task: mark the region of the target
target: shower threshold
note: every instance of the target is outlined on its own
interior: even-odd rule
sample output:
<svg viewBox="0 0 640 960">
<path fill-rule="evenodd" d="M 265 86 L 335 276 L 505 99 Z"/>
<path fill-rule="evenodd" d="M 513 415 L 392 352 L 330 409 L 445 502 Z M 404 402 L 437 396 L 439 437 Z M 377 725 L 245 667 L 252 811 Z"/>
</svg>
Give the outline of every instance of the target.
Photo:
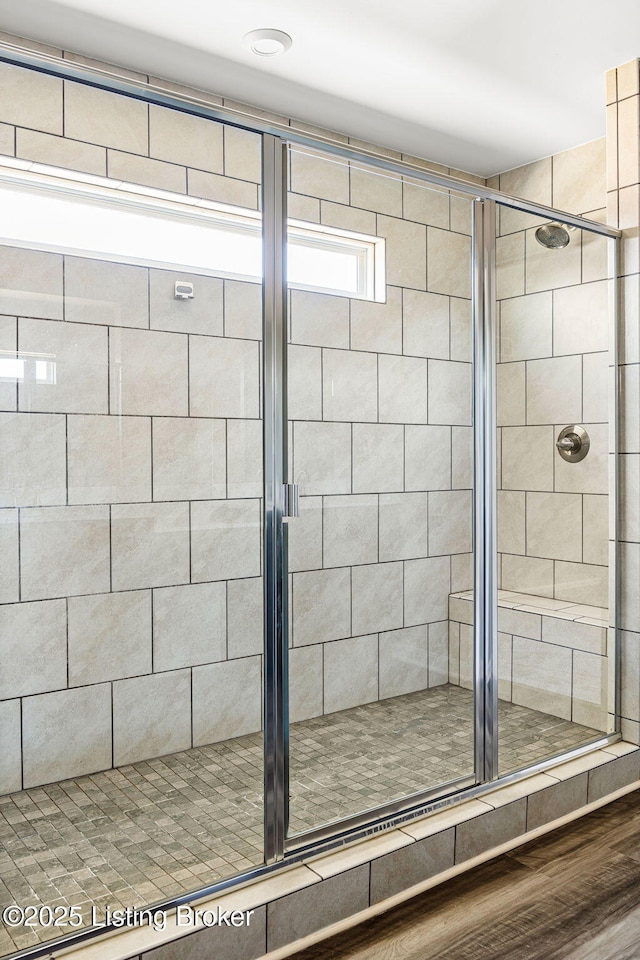
<svg viewBox="0 0 640 960">
<path fill-rule="evenodd" d="M 186 894 L 263 863 L 262 734 L 254 734 L 0 797 L 0 908 L 11 904 L 79 908 L 85 923 L 121 907 L 140 907 Z M 473 773 L 473 708 L 471 691 L 447 684 L 296 723 L 291 726 L 290 829 L 296 834 Z M 503 771 L 523 767 L 601 736 L 600 732 L 511 703 L 500 703 L 501 765 Z M 40 925 L 0 928 L 0 956 L 50 940 L 75 929 Z"/>
</svg>

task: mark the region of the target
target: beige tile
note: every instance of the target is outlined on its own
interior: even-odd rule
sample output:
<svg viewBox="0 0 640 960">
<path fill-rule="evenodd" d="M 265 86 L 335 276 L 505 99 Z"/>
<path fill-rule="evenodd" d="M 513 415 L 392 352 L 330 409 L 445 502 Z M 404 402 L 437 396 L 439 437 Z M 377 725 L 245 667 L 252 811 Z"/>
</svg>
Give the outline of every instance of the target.
<svg viewBox="0 0 640 960">
<path fill-rule="evenodd" d="M 621 100 L 638 93 L 639 86 L 638 69 L 638 59 L 636 58 L 622 65 L 617 68 L 617 93 L 615 99 Z M 613 74 L 613 71 L 608 72 Z"/>
<path fill-rule="evenodd" d="M 5 560 L 0 568 L 0 603 L 10 603 L 19 599 L 19 559 L 18 536 L 18 510 L 4 509 L 0 511 L 0 552 Z"/>
<path fill-rule="evenodd" d="M 578 231 L 572 232 L 570 244 L 564 248 L 554 249 L 547 248 L 538 242 L 535 236 L 536 227 L 526 232 L 526 294 L 577 284 L 581 282 L 581 237 Z"/>
<path fill-rule="evenodd" d="M 151 439 L 150 420 L 139 417 L 74 416 L 67 419 L 68 467 L 69 504 L 145 501 L 151 499 Z"/>
<path fill-rule="evenodd" d="M 169 191 L 180 194 L 186 193 L 187 179 L 185 168 L 174 164 L 115 150 L 107 150 L 108 177 L 127 182 Z"/>
<path fill-rule="evenodd" d="M 261 144 L 261 137 L 257 134 L 228 125 L 223 125 L 224 155 L 224 171 L 226 176 L 261 184 L 262 177 Z"/>
<path fill-rule="evenodd" d="M 221 420 L 195 419 L 180 417 L 154 417 L 153 422 L 153 494 L 155 500 L 200 500 L 224 498 L 226 493 L 225 423 Z M 126 421 L 132 418 L 122 418 Z"/>
<path fill-rule="evenodd" d="M 3 246 L 0 261 L 0 311 L 4 314 L 12 314 L 62 320 L 63 306 L 62 265 L 64 260 L 60 255 L 33 250 Z M 21 341 L 20 350 L 28 349 Z"/>
<path fill-rule="evenodd" d="M 446 621 L 428 624 L 429 646 L 429 688 L 449 683 L 448 674 L 449 646 L 448 641 L 448 625 Z"/>
<path fill-rule="evenodd" d="M 449 617 L 451 620 L 472 625 L 474 621 L 473 592 L 469 590 L 464 597 L 454 596 L 449 596 Z"/>
<path fill-rule="evenodd" d="M 468 425 L 472 424 L 472 365 L 450 361 L 428 360 L 428 406 L 430 423 Z"/>
<path fill-rule="evenodd" d="M 516 609 L 509 609 L 499 606 L 498 613 L 498 620 L 499 630 L 504 633 L 521 637 L 539 640 L 542 638 L 542 617 L 538 614 Z M 545 636 L 544 639 L 554 643 L 554 636 Z M 544 617 L 545 624 L 548 618 Z"/>
<path fill-rule="evenodd" d="M 73 322 L 92 323 L 142 328 L 149 327 L 149 271 L 144 268 L 128 264 L 74 257 L 65 257 L 65 320 Z"/>
<path fill-rule="evenodd" d="M 15 155 L 15 149 L 16 129 L 11 125 L 0 122 L 0 154 L 4 155 L 13 156 Z"/>
<path fill-rule="evenodd" d="M 427 688 L 429 684 L 429 639 L 427 625 L 422 625 L 380 634 L 380 667 L 379 694 L 381 699 L 398 696 Z"/>
<path fill-rule="evenodd" d="M 405 430 L 405 490 L 425 490 L 450 489 L 452 481 L 451 472 L 451 458 L 452 454 L 451 431 L 445 426 L 406 425 Z"/>
<path fill-rule="evenodd" d="M 150 270 L 149 277 L 150 323 L 152 329 L 216 336 L 223 336 L 223 281 L 216 278 L 174 271 Z M 178 300 L 175 296 L 175 285 L 177 281 L 193 283 L 193 300 Z"/>
<path fill-rule="evenodd" d="M 572 718 L 574 722 L 603 731 L 607 730 L 607 708 L 611 709 L 607 696 L 608 674 L 608 663 L 606 657 L 598 656 L 578 650 L 574 650 L 573 659 L 573 691 Z"/>
<path fill-rule="evenodd" d="M 43 320 L 21 319 L 19 323 L 19 350 L 31 356 L 25 367 L 25 379 L 19 383 L 19 405 L 22 410 L 52 412 L 106 413 L 108 401 L 107 331 L 103 328 L 76 324 L 70 325 Z M 45 362 L 30 362 L 31 358 Z"/>
<path fill-rule="evenodd" d="M 380 561 L 404 560 L 425 557 L 428 552 L 428 498 L 426 493 L 419 492 L 415 493 L 380 494 L 379 514 Z"/>
<path fill-rule="evenodd" d="M 307 647 L 293 648 L 289 651 L 289 709 L 290 721 L 294 723 L 322 715 L 323 711 L 323 646 L 319 644 Z"/>
<path fill-rule="evenodd" d="M 457 196 L 452 192 L 450 199 L 450 220 L 451 230 L 460 234 L 465 234 L 471 237 L 473 215 L 472 200 L 466 196 Z"/>
<path fill-rule="evenodd" d="M 502 485 L 504 489 L 515 490 L 551 490 L 553 486 L 553 477 L 555 446 L 555 432 L 553 426 L 504 428 L 503 435 L 504 454 L 502 460 Z"/>
<path fill-rule="evenodd" d="M 540 596 L 553 596 L 554 584 L 554 565 L 553 561 L 523 556 L 517 556 L 505 554 L 502 559 L 502 588 L 508 590 L 516 590 Z"/>
<path fill-rule="evenodd" d="M 526 364 L 521 362 L 498 363 L 497 370 L 497 420 L 498 426 L 519 425 L 526 423 Z"/>
<path fill-rule="evenodd" d="M 23 701 L 23 784 L 25 788 L 84 775 L 110 767 L 112 763 L 111 730 L 111 692 L 109 684 L 99 684 L 72 690 L 65 690 L 28 698 Z"/>
<path fill-rule="evenodd" d="M 460 624 L 453 621 L 449 621 L 448 626 L 448 672 L 447 677 L 449 683 L 459 686 L 460 682 Z"/>
<path fill-rule="evenodd" d="M 429 226 L 427 245 L 427 285 L 430 292 L 466 298 L 471 297 L 471 243 L 468 237 Z"/>
<path fill-rule="evenodd" d="M 65 85 L 64 115 L 65 135 L 70 138 L 144 155 L 148 153 L 148 107 L 144 102 L 92 87 L 67 81 Z"/>
<path fill-rule="evenodd" d="M 68 634 L 69 686 L 81 686 L 148 673 L 152 670 L 151 625 L 151 591 L 134 591 L 69 598 L 68 604 Z"/>
<path fill-rule="evenodd" d="M 589 772 L 588 794 L 588 802 L 593 802 L 640 779 L 640 754 L 636 751 L 621 756 L 607 764 L 594 769 Z"/>
<path fill-rule="evenodd" d="M 110 408 L 112 413 L 132 415 L 187 416 L 188 408 L 187 337 L 172 333 L 123 329 L 115 329 L 110 332 Z M 199 354 L 199 341 L 192 346 L 191 361 Z M 203 338 L 206 344 L 210 338 Z M 204 412 L 195 415 L 208 415 Z"/>
<path fill-rule="evenodd" d="M 557 783 L 558 779 L 555 775 L 557 768 L 550 774 L 539 774 L 527 777 L 513 784 L 483 793 L 482 798 L 484 802 L 496 808 L 528 796 L 552 786 Z"/>
<path fill-rule="evenodd" d="M 595 565 L 555 561 L 555 596 L 561 599 L 569 599 L 575 603 L 587 603 L 602 606 L 608 605 L 608 568 Z"/>
<path fill-rule="evenodd" d="M 529 361 L 527 365 L 527 423 L 532 424 L 557 423 L 564 422 L 568 424 L 581 422 L 582 413 L 582 368 L 580 355 L 540 360 Z"/>
<path fill-rule="evenodd" d="M 620 560 L 619 572 L 621 587 L 621 599 L 619 611 L 620 625 L 623 629 L 636 630 L 640 613 L 640 545 L 622 542 L 619 546 Z"/>
<path fill-rule="evenodd" d="M 263 621 L 264 585 L 261 577 L 245 579 L 234 580 L 227 582 L 227 638 L 229 659 L 233 659 L 261 654 L 263 650 L 264 640 Z"/>
<path fill-rule="evenodd" d="M 521 198 L 549 206 L 552 204 L 552 161 L 549 157 L 500 174 L 500 190 L 515 197 Z M 514 209 L 506 207 L 499 207 L 500 225 L 500 234 L 506 234 L 525 229 L 531 225 L 531 216 Z"/>
<path fill-rule="evenodd" d="M 56 134 L 62 134 L 62 113 L 63 83 L 61 79 L 36 71 L 4 63 L 0 67 L 0 114 L 4 122 Z"/>
<path fill-rule="evenodd" d="M 640 274 L 634 274 L 620 280 L 618 292 L 623 308 L 623 314 L 630 317 L 638 315 L 640 311 Z M 620 346 L 620 363 L 624 364 L 637 363 L 640 359 L 640 330 L 636 324 L 623 321 L 623 327 Z"/>
<path fill-rule="evenodd" d="M 227 494 L 229 498 L 261 497 L 263 492 L 262 475 L 263 449 L 262 422 L 258 420 L 228 420 L 227 425 Z"/>
<path fill-rule="evenodd" d="M 377 903 L 420 883 L 452 867 L 454 860 L 455 831 L 451 829 L 418 841 L 408 846 L 375 859 L 371 866 L 371 886 L 370 891 L 371 903 Z"/>
<path fill-rule="evenodd" d="M 260 340 L 262 336 L 262 292 L 261 285 L 255 283 L 224 280 L 225 335 L 229 337 Z"/>
<path fill-rule="evenodd" d="M 628 454 L 619 457 L 620 483 L 621 492 L 620 503 L 621 539 L 640 543 L 640 455 Z M 589 537 L 589 550 L 593 550 L 596 544 L 600 544 L 603 535 L 599 533 L 593 538 Z M 602 518 L 595 528 L 599 531 L 608 530 L 608 518 Z M 590 558 L 590 562 L 602 562 L 604 561 Z M 601 511 L 598 511 L 597 516 L 601 516 Z"/>
<path fill-rule="evenodd" d="M 503 633 L 498 633 L 498 695 L 501 700 L 505 700 L 511 703 L 512 695 L 512 653 L 513 639 L 511 635 Z"/>
<path fill-rule="evenodd" d="M 472 532 L 472 512 L 471 493 L 467 491 L 434 491 L 429 494 L 429 556 L 451 553 L 466 553 L 471 550 Z"/>
<path fill-rule="evenodd" d="M 287 523 L 286 528 L 288 535 L 288 555 L 290 572 L 318 569 L 322 567 L 322 518 L 323 514 L 322 497 L 300 497 L 300 514 L 294 523 Z"/>
<path fill-rule="evenodd" d="M 149 105 L 149 152 L 152 157 L 178 164 L 216 173 L 223 173 L 223 125 L 214 121 L 155 105 Z"/>
<path fill-rule="evenodd" d="M 260 519 L 260 505 L 258 500 L 235 500 L 231 501 L 198 501 L 193 503 L 191 509 L 191 535 L 192 581 L 197 582 L 237 578 L 245 578 L 260 575 L 261 548 Z"/>
<path fill-rule="evenodd" d="M 340 640 L 324 644 L 324 664 L 323 677 L 324 699 L 324 713 L 331 713 L 378 700 L 378 635 L 373 635 Z M 357 663 L 357 669 L 352 668 Z"/>
<path fill-rule="evenodd" d="M 405 219 L 412 220 L 444 229 L 449 229 L 449 197 L 448 193 L 440 189 L 425 184 L 413 183 L 405 181 L 403 185 L 403 215 Z"/>
<path fill-rule="evenodd" d="M 618 186 L 618 104 L 615 102 L 606 105 L 606 188 L 608 192 L 617 190 Z"/>
<path fill-rule="evenodd" d="M 465 299 L 450 297 L 450 347 L 451 359 L 466 362 L 472 362 L 473 356 L 471 301 Z"/>
<path fill-rule="evenodd" d="M 534 709 L 569 720 L 571 716 L 571 670 L 572 654 L 571 649 L 514 636 L 513 645 L 513 684 L 512 688 L 513 702 Z"/>
<path fill-rule="evenodd" d="M 7 794 L 21 790 L 22 786 L 21 727 L 21 703 L 19 699 L 0 701 L 0 794 Z"/>
<path fill-rule="evenodd" d="M 522 232 L 504 237 L 497 238 L 496 245 L 496 292 L 498 300 L 522 296 L 525 292 L 524 287 L 524 267 L 525 261 L 524 240 L 525 236 Z"/>
<path fill-rule="evenodd" d="M 107 174 L 106 159 L 106 149 L 87 143 L 29 129 L 16 128 L 16 145 L 15 156 L 49 165 L 103 176 Z"/>
<path fill-rule="evenodd" d="M 173 503 L 135 504 L 114 504 L 111 509 L 112 589 L 122 590 L 179 584 L 189 582 L 189 508 L 187 503 Z"/>
<path fill-rule="evenodd" d="M 188 194 L 221 203 L 238 206 L 244 209 L 254 210 L 258 209 L 258 188 L 256 184 L 242 180 L 197 170 L 189 169 L 188 174 Z"/>
<path fill-rule="evenodd" d="M 584 213 L 604 207 L 606 167 L 605 150 L 606 145 L 604 137 L 554 155 L 553 160 L 553 207 L 575 213 Z"/>
<path fill-rule="evenodd" d="M 23 600 L 33 600 L 109 591 L 109 525 L 108 506 L 75 506 L 71 507 L 35 507 L 23 511 L 20 519 L 21 595 Z"/>
<path fill-rule="evenodd" d="M 427 371 L 429 362 L 425 359 L 380 355 L 378 366 L 379 388 L 379 417 L 382 422 L 409 423 L 427 423 L 428 417 Z"/>
<path fill-rule="evenodd" d="M 17 360 L 17 317 L 0 317 L 0 360 L 4 363 L 8 360 Z M 0 381 L 0 410 L 13 411 L 17 410 L 17 378 L 3 377 Z"/>
<path fill-rule="evenodd" d="M 287 404 L 289 420 L 322 420 L 322 349 L 289 344 L 287 369 L 288 375 L 288 391 Z"/>
<path fill-rule="evenodd" d="M 350 201 L 352 206 L 396 217 L 402 217 L 403 201 L 403 185 L 400 178 L 392 174 L 370 171 L 352 164 L 350 172 Z"/>
<path fill-rule="evenodd" d="M 350 572 L 348 568 L 296 573 L 293 577 L 293 642 L 295 646 L 301 646 L 345 638 L 350 636 L 351 599 L 350 594 Z"/>
<path fill-rule="evenodd" d="M 223 660 L 226 656 L 226 588 L 224 583 L 201 583 L 156 589 L 153 593 L 153 665 L 155 673 Z M 141 670 L 128 674 L 148 672 Z"/>
<path fill-rule="evenodd" d="M 542 639 L 547 642 L 557 644 L 593 654 L 602 655 L 606 654 L 606 630 L 601 627 L 585 623 L 566 620 L 549 615 L 542 618 Z"/>
<path fill-rule="evenodd" d="M 564 816 L 587 804 L 587 772 L 540 790 L 529 797 L 527 808 L 527 830 L 534 830 L 546 823 Z"/>
<path fill-rule="evenodd" d="M 377 418 L 377 359 L 374 354 L 368 353 L 326 349 L 323 353 L 323 415 L 327 420 L 342 421 L 375 422 Z"/>
<path fill-rule="evenodd" d="M 386 303 L 377 303 L 361 300 L 353 300 L 351 306 L 351 350 L 375 351 L 383 353 L 399 354 L 403 353 L 403 293 L 399 288 L 386 286 Z M 404 306 L 404 317 L 406 321 L 406 300 Z"/>
<path fill-rule="evenodd" d="M 402 626 L 403 612 L 403 563 L 382 563 L 353 568 L 352 575 L 353 607 L 353 632 L 358 635 L 396 629 Z"/>
<path fill-rule="evenodd" d="M 545 558 L 578 562 L 582 559 L 582 499 L 579 495 L 552 493 L 537 493 L 529 492 L 527 496 L 527 551 L 529 555 Z"/>
<path fill-rule="evenodd" d="M 320 220 L 325 225 L 334 227 L 371 236 L 376 236 L 376 215 L 371 212 L 344 205 L 322 200 L 320 204 Z M 291 195 L 290 201 L 295 199 L 295 195 Z"/>
<path fill-rule="evenodd" d="M 488 802 L 472 799 L 453 804 L 419 819 L 413 821 L 402 827 L 402 831 L 418 840 L 444 832 L 457 825 L 467 823 L 472 824 L 478 817 L 491 812 L 492 808 Z"/>
<path fill-rule="evenodd" d="M 506 490 L 497 490 L 497 499 L 498 550 L 505 553 L 522 554 L 526 553 L 525 536 L 525 493 Z"/>
<path fill-rule="evenodd" d="M 322 346 L 349 349 L 349 300 L 345 298 L 298 290 L 291 290 L 290 298 L 291 342 L 312 346 Z"/>
<path fill-rule="evenodd" d="M 0 465 L 0 506 L 38 506 L 64 504 L 66 500 L 66 459 L 65 418 L 58 415 L 0 413 L 0 433 L 2 437 L 3 455 Z"/>
<path fill-rule="evenodd" d="M 470 489 L 473 485 L 474 461 L 474 440 L 472 427 L 458 427 L 454 426 L 451 430 L 452 474 L 452 487 Z"/>
<path fill-rule="evenodd" d="M 600 422 L 606 423 L 609 418 L 609 409 L 612 392 L 612 369 L 609 365 L 607 352 L 587 354 L 583 358 L 583 420 L 588 423 Z"/>
<path fill-rule="evenodd" d="M 403 426 L 393 424 L 357 424 L 353 424 L 353 489 L 355 493 L 400 491 L 403 486 L 403 465 L 404 461 L 403 440 Z"/>
<path fill-rule="evenodd" d="M 369 869 L 367 865 L 362 865 L 275 901 L 270 905 L 267 936 L 267 951 L 272 951 L 289 944 L 325 926 L 329 926 L 369 907 Z"/>
<path fill-rule="evenodd" d="M 255 418 L 259 416 L 259 345 L 252 341 L 205 337 L 192 337 L 190 341 L 189 362 L 189 377 L 190 415 L 197 416 L 229 417 L 236 418 Z"/>
<path fill-rule="evenodd" d="M 113 764 L 118 766 L 187 749 L 191 746 L 191 670 L 178 670 L 153 675 L 115 681 L 113 685 Z"/>
<path fill-rule="evenodd" d="M 378 559 L 378 497 L 374 495 L 350 495 L 328 497 L 324 499 L 323 520 L 323 567 L 337 567 L 365 563 L 375 563 Z"/>
<path fill-rule="evenodd" d="M 312 860 L 309 863 L 310 868 L 324 879 L 336 875 L 361 864 L 366 864 L 390 852 L 412 844 L 414 840 L 401 830 L 391 830 L 358 843 L 349 845 L 344 848 Z"/>
<path fill-rule="evenodd" d="M 378 219 L 378 235 L 386 238 L 386 279 L 389 284 L 422 290 L 426 290 L 426 229 L 423 225 L 380 215 Z M 434 288 L 432 292 L 450 292 Z"/>
<path fill-rule="evenodd" d="M 344 161 L 324 158 L 300 151 L 295 150 L 290 153 L 290 175 L 291 191 L 343 204 L 349 204 L 349 167 Z"/>
<path fill-rule="evenodd" d="M 257 656 L 193 668 L 193 741 L 195 746 L 218 742 L 259 731 L 262 723 L 261 680 L 261 658 Z"/>
<path fill-rule="evenodd" d="M 503 300 L 500 304 L 500 359 L 502 363 L 513 361 L 542 358 L 552 356 L 552 301 L 553 295 L 551 290 L 539 293 Z M 563 294 L 564 290 L 558 290 L 555 294 Z"/>
<path fill-rule="evenodd" d="M 300 495 L 309 496 L 323 494 L 349 493 L 351 486 L 351 428 L 349 424 L 335 423 L 309 423 L 294 424 L 294 479 L 300 486 Z"/>
<path fill-rule="evenodd" d="M 612 68 L 607 70 L 605 74 L 606 100 L 607 104 L 615 103 L 617 99 L 617 68 Z"/>
<path fill-rule="evenodd" d="M 450 592 L 450 565 L 448 557 L 436 557 L 405 561 L 404 567 L 404 622 L 406 626 L 446 620 L 448 616 L 448 596 Z"/>
<path fill-rule="evenodd" d="M 0 642 L 4 666 L 0 680 L 0 700 L 31 695 L 66 687 L 66 613 L 64 600 L 55 600 L 36 603 L 19 603 L 0 606 Z"/>
<path fill-rule="evenodd" d="M 526 828 L 527 800 L 523 798 L 498 808 L 457 826 L 456 833 L 455 862 L 459 863 L 477 856 L 485 851 L 503 844 L 524 833 Z"/>
<path fill-rule="evenodd" d="M 640 387 L 639 378 L 640 368 L 637 364 L 621 366 L 620 371 L 620 387 L 622 395 L 622 400 L 620 414 L 621 418 L 620 433 L 620 451 L 624 453 L 640 452 Z"/>
<path fill-rule="evenodd" d="M 608 301 L 608 284 L 606 280 L 553 290 L 553 338 L 555 355 L 574 354 L 579 350 L 584 353 L 607 350 L 609 345 Z"/>
</svg>

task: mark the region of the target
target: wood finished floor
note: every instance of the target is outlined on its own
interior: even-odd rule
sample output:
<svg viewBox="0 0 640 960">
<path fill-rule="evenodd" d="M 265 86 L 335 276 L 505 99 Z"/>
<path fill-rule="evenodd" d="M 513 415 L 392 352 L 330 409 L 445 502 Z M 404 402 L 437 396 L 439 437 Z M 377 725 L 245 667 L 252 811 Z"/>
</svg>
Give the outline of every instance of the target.
<svg viewBox="0 0 640 960">
<path fill-rule="evenodd" d="M 552 834 L 479 867 L 359 927 L 296 954 L 294 960 L 509 960 L 640 960 L 640 792 L 635 792 Z"/>
</svg>

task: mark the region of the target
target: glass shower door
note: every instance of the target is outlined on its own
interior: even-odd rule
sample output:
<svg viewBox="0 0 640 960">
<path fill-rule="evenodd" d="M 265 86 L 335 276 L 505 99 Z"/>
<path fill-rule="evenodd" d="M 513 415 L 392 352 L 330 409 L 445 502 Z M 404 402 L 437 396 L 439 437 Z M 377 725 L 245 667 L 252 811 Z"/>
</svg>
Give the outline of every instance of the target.
<svg viewBox="0 0 640 960">
<path fill-rule="evenodd" d="M 615 493 L 614 424 L 614 345 L 608 253 L 612 239 L 500 206 L 500 228 L 497 243 L 497 291 L 499 318 L 497 393 L 499 457 L 498 481 L 499 647 L 499 773 L 504 774 L 599 738 L 614 729 L 614 604 L 610 584 L 615 583 L 615 532 L 610 526 Z"/>
<path fill-rule="evenodd" d="M 289 582 L 290 835 L 294 836 L 456 782 L 474 782 L 472 466 L 471 201 L 407 178 L 295 149 L 289 162 L 289 334 L 288 357 L 289 478 L 300 487 L 300 517 L 288 520 Z M 314 254 L 308 254 L 306 275 L 293 244 L 296 223 L 302 219 L 317 227 L 319 242 Z M 323 235 L 344 246 L 334 260 L 321 256 Z"/>
</svg>

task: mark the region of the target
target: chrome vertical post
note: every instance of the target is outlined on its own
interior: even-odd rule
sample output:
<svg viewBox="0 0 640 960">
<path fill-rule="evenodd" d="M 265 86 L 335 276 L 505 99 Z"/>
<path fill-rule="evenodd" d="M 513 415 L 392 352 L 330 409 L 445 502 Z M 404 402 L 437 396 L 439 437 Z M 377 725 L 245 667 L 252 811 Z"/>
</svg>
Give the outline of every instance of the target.
<svg viewBox="0 0 640 960">
<path fill-rule="evenodd" d="M 475 200 L 473 206 L 473 254 L 474 420 L 474 696 L 475 718 L 475 759 L 476 779 L 489 782 L 498 776 L 497 583 L 497 489 L 496 336 L 495 272 L 496 204 L 493 200 Z"/>
<path fill-rule="evenodd" d="M 622 496 L 619 446 L 621 433 L 622 390 L 620 345 L 623 341 L 622 323 L 624 312 L 621 308 L 623 279 L 620 275 L 620 256 L 622 239 L 607 239 L 608 255 L 611 379 L 610 433 L 611 443 L 610 451 L 611 465 L 609 494 L 611 498 L 609 516 L 613 518 L 609 535 L 613 541 L 610 545 L 609 624 L 607 643 L 607 654 L 609 662 L 609 710 L 614 712 L 615 732 L 621 731 L 621 655 L 620 626 L 621 608 L 620 545 L 622 538 L 621 510 Z M 611 650 L 611 630 L 613 634 L 613 650 Z"/>
<path fill-rule="evenodd" d="M 284 483 L 287 478 L 286 395 L 286 272 L 285 253 L 286 229 L 286 147 L 280 138 L 264 134 L 262 142 L 263 238 L 263 352 L 264 528 L 264 599 L 265 621 L 264 682 L 264 838 L 266 863 L 283 859 L 287 825 L 288 771 L 287 659 L 287 566 L 285 526 L 282 521 L 284 510 Z"/>
</svg>

